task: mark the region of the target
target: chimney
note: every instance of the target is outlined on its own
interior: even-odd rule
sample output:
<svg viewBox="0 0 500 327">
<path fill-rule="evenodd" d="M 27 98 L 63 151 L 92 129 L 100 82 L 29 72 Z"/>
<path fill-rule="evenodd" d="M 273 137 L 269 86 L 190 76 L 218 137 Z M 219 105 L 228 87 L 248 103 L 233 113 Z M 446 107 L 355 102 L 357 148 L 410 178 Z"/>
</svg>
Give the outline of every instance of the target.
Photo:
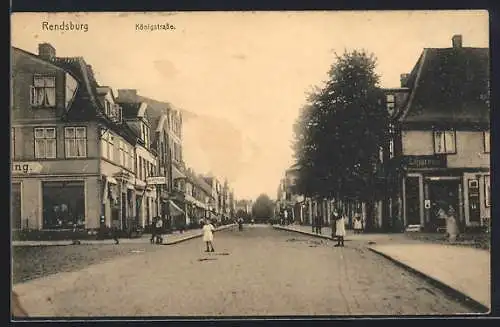
<svg viewBox="0 0 500 327">
<path fill-rule="evenodd" d="M 462 35 L 454 35 L 452 38 L 452 44 L 453 48 L 462 48 Z"/>
<path fill-rule="evenodd" d="M 137 101 L 137 90 L 135 89 L 118 89 L 118 98 L 122 101 L 128 101 L 133 102 Z"/>
<path fill-rule="evenodd" d="M 402 87 L 406 87 L 406 84 L 408 80 L 409 76 L 409 74 L 405 73 L 400 75 L 400 86 Z"/>
<path fill-rule="evenodd" d="M 54 47 L 51 44 L 47 43 L 42 43 L 38 45 L 38 56 L 43 59 L 48 60 L 49 60 L 53 59 L 56 55 L 56 51 Z"/>
</svg>

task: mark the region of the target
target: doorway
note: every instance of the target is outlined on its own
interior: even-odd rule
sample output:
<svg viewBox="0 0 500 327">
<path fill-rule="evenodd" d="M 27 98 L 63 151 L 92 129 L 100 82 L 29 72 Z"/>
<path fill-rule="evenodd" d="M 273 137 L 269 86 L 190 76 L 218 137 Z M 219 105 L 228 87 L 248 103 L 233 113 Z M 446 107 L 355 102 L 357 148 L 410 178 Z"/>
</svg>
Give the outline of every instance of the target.
<svg viewBox="0 0 500 327">
<path fill-rule="evenodd" d="M 12 230 L 18 230 L 22 228 L 21 207 L 22 203 L 21 196 L 21 183 L 12 183 L 11 186 L 11 227 Z"/>
<path fill-rule="evenodd" d="M 406 225 L 421 225 L 420 214 L 420 204 L 419 179 L 418 175 L 414 177 L 407 177 L 405 185 L 406 207 Z"/>
<path fill-rule="evenodd" d="M 439 216 L 439 210 L 442 209 L 447 213 L 451 205 L 458 215 L 459 198 L 458 193 L 460 180 L 441 180 L 439 181 L 429 181 L 429 197 L 431 204 L 429 226 L 431 230 L 435 231 L 444 229 L 447 221 Z"/>
</svg>

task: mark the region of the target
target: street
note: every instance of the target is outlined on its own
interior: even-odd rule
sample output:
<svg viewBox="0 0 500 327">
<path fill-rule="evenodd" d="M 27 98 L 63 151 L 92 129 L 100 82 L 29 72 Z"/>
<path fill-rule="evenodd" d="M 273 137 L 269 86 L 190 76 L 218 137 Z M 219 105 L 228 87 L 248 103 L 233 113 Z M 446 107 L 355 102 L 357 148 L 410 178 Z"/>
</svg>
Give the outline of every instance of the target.
<svg viewBox="0 0 500 327">
<path fill-rule="evenodd" d="M 298 315 L 413 315 L 469 313 L 473 312 L 424 280 L 370 251 L 359 241 L 346 242 L 346 248 L 335 248 L 333 242 L 285 231 L 273 230 L 269 225 L 246 226 L 242 233 L 235 229 L 215 233 L 215 253 L 204 253 L 201 238 L 169 246 L 134 245 L 136 252 L 109 259 L 105 262 L 91 265 L 79 271 L 67 272 L 14 285 L 14 290 L 19 294 L 21 302 L 31 316 L 239 316 Z M 86 247 L 66 246 L 51 250 L 53 256 L 58 251 L 77 251 Z M 67 260 L 82 258 L 74 253 Z"/>
</svg>

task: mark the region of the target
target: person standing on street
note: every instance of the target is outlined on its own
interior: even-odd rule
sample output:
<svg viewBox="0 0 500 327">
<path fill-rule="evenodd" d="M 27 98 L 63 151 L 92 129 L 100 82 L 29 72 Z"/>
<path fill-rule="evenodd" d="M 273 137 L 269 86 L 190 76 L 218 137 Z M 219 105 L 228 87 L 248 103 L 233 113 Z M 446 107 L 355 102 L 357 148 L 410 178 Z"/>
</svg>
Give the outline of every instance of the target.
<svg viewBox="0 0 500 327">
<path fill-rule="evenodd" d="M 336 229 L 335 234 L 337 238 L 337 243 L 334 247 L 344 247 L 344 238 L 346 234 L 345 225 L 345 218 L 343 214 L 338 214 L 337 217 L 336 221 L 335 228 Z"/>
<path fill-rule="evenodd" d="M 162 244 L 163 242 L 162 233 L 163 225 L 163 221 L 159 216 L 158 218 L 157 216 L 155 225 L 156 229 L 156 244 Z"/>
<path fill-rule="evenodd" d="M 113 220 L 112 223 L 111 229 L 112 237 L 115 242 L 115 244 L 119 244 L 119 240 L 118 236 L 119 232 L 119 220 Z"/>
<path fill-rule="evenodd" d="M 359 214 L 360 213 L 356 213 L 354 217 L 354 230 L 356 234 L 360 234 L 362 231 L 362 223 L 361 218 Z"/>
<path fill-rule="evenodd" d="M 206 220 L 202 230 L 203 232 L 203 240 L 206 245 L 206 251 L 204 252 L 215 252 L 213 244 L 213 234 L 215 230 L 214 226 L 213 226 L 209 220 Z"/>
</svg>

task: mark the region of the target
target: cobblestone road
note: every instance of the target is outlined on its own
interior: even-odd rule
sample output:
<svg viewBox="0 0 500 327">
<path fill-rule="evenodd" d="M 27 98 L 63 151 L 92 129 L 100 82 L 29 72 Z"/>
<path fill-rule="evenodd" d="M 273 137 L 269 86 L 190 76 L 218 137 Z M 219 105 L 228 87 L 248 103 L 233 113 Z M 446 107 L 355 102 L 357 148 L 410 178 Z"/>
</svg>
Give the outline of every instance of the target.
<svg viewBox="0 0 500 327">
<path fill-rule="evenodd" d="M 216 253 L 208 254 L 202 252 L 202 244 L 199 238 L 172 246 L 163 246 L 155 250 L 121 258 L 92 266 L 77 273 L 67 273 L 16 285 L 15 289 L 28 312 L 32 315 L 57 316 L 171 316 L 186 315 L 190 316 L 251 315 L 347 315 L 450 314 L 471 312 L 468 308 L 457 302 L 423 280 L 373 253 L 354 241 L 347 243 L 345 248 L 334 248 L 331 241 L 317 239 L 295 233 L 274 230 L 267 226 L 249 226 L 242 233 L 235 230 L 216 233 L 215 238 Z"/>
</svg>

